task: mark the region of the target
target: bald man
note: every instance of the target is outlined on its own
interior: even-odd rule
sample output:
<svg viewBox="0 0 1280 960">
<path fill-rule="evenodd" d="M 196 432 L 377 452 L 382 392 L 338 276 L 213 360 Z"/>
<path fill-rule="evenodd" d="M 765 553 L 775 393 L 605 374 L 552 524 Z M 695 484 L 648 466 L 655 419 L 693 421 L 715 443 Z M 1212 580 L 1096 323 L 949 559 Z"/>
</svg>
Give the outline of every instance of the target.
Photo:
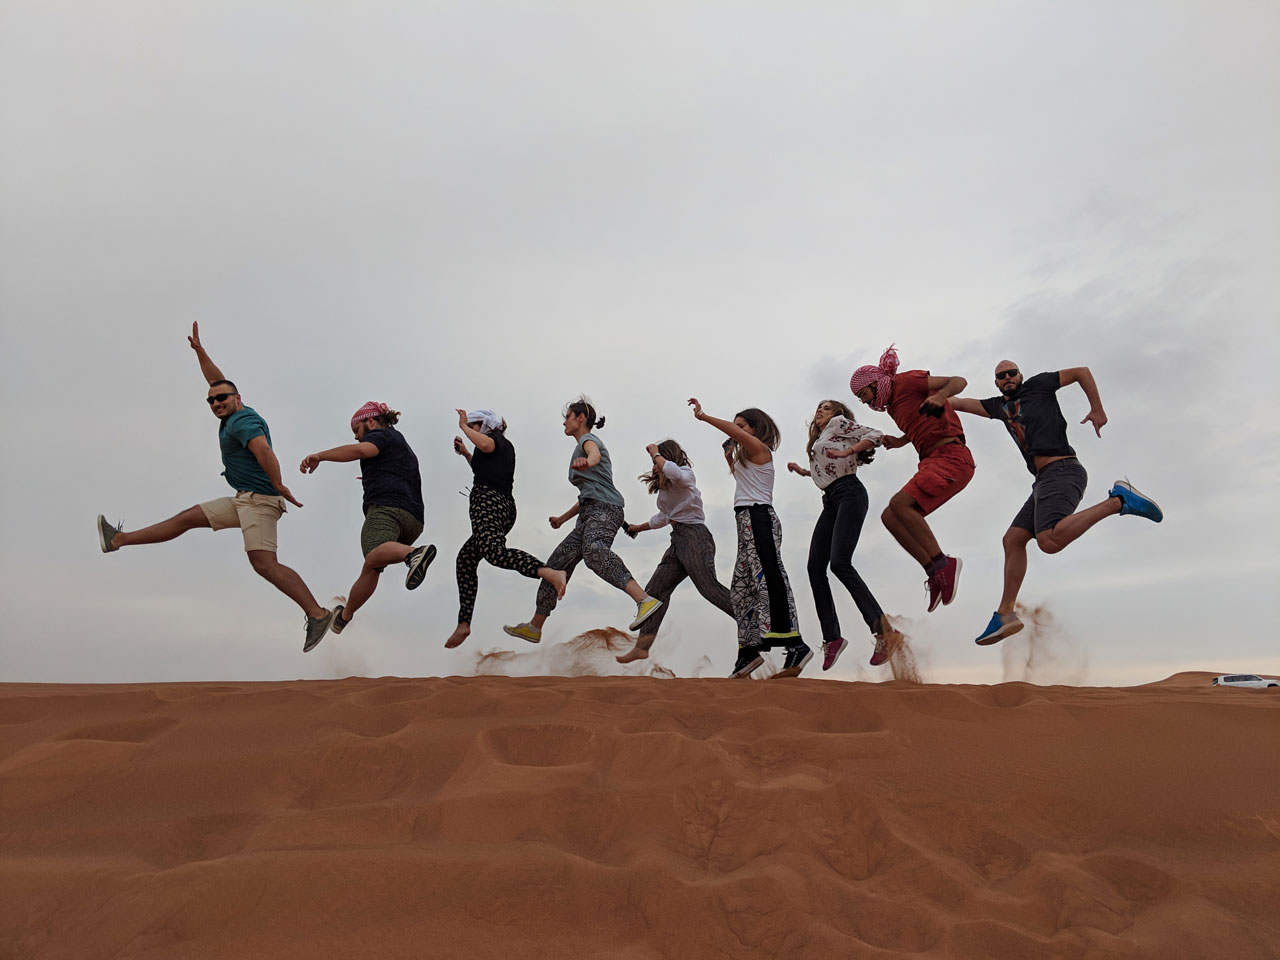
<svg viewBox="0 0 1280 960">
<path fill-rule="evenodd" d="M 1137 491 L 1126 481 L 1116 481 L 1103 501 L 1075 513 L 1084 493 L 1088 476 L 1067 440 L 1066 424 L 1055 393 L 1061 388 L 1078 382 L 1091 406 L 1082 423 L 1092 424 L 1098 437 L 1107 421 L 1095 380 L 1087 366 L 1037 374 L 1025 380 L 1017 364 L 1005 359 L 995 367 L 995 385 L 1001 396 L 983 400 L 952 398 L 950 404 L 959 412 L 1001 421 L 1017 445 L 1034 478 L 1031 494 L 1004 535 L 1004 593 L 988 625 L 975 642 L 980 645 L 993 644 L 1020 631 L 1024 626 L 1013 610 L 1027 567 L 1027 544 L 1034 538 L 1043 553 L 1058 553 L 1102 519 L 1116 515 L 1137 515 L 1159 523 L 1164 515 L 1155 501 Z"/>
</svg>

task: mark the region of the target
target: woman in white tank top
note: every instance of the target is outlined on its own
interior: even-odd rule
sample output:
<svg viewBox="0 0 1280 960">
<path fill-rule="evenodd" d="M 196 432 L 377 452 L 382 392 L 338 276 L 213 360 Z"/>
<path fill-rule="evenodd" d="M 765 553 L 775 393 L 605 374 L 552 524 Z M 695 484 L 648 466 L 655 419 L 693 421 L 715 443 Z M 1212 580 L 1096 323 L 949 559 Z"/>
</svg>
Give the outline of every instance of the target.
<svg viewBox="0 0 1280 960">
<path fill-rule="evenodd" d="M 725 453 L 736 482 L 734 505 L 738 540 L 738 550 L 730 592 L 738 626 L 739 654 L 731 677 L 746 677 L 763 663 L 762 651 L 779 644 L 787 648 L 783 669 L 775 677 L 797 676 L 812 657 L 812 650 L 801 640 L 793 593 L 781 559 L 782 529 L 772 505 L 774 466 L 771 452 L 779 447 L 780 433 L 772 418 L 757 408 L 744 409 L 730 422 L 705 414 L 696 398 L 688 400 L 697 419 L 712 425 L 731 438 Z"/>
</svg>

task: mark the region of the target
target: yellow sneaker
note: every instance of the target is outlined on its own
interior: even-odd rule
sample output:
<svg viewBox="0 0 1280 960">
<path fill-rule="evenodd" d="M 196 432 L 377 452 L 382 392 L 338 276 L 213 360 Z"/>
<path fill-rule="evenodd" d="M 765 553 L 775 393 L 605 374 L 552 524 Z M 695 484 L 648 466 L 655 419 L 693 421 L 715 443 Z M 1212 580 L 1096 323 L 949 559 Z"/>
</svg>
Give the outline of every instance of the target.
<svg viewBox="0 0 1280 960">
<path fill-rule="evenodd" d="M 535 628 L 529 623 L 525 622 L 512 626 L 508 626 L 504 625 L 503 630 L 507 635 L 525 640 L 532 643 L 539 643 L 541 639 L 541 630 Z"/>
<path fill-rule="evenodd" d="M 634 631 L 655 612 L 662 606 L 662 601 L 652 597 L 648 597 L 638 603 L 636 616 L 630 625 L 629 629 Z"/>
</svg>

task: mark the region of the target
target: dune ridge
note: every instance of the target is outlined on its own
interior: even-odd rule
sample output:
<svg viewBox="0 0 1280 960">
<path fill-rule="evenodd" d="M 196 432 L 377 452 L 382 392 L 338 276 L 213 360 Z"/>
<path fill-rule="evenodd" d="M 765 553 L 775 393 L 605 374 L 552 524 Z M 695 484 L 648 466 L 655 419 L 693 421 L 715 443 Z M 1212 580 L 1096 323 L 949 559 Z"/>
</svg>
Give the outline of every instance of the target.
<svg viewBox="0 0 1280 960">
<path fill-rule="evenodd" d="M 1280 698 L 1270 691 L 1212 689 L 1206 674 L 1185 674 L 1133 688 L 1040 687 L 1018 681 L 991 686 L 599 677 L 353 678 L 339 681 L 93 685 L 0 684 L 0 956 L 19 958 L 371 957 L 516 958 L 802 957 L 1049 958 L 1275 958 L 1280 952 Z"/>
</svg>

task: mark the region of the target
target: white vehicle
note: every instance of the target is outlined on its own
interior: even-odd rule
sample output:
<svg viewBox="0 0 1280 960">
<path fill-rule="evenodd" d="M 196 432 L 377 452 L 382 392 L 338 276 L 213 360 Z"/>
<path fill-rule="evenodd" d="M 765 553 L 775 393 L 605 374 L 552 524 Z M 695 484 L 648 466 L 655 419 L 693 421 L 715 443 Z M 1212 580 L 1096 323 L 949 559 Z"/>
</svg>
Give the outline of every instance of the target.
<svg viewBox="0 0 1280 960">
<path fill-rule="evenodd" d="M 1224 675 L 1215 677 L 1211 680 L 1213 685 L 1256 688 L 1275 687 L 1280 687 L 1280 680 L 1272 678 L 1264 678 L 1257 675 L 1242 675 Z"/>
</svg>

